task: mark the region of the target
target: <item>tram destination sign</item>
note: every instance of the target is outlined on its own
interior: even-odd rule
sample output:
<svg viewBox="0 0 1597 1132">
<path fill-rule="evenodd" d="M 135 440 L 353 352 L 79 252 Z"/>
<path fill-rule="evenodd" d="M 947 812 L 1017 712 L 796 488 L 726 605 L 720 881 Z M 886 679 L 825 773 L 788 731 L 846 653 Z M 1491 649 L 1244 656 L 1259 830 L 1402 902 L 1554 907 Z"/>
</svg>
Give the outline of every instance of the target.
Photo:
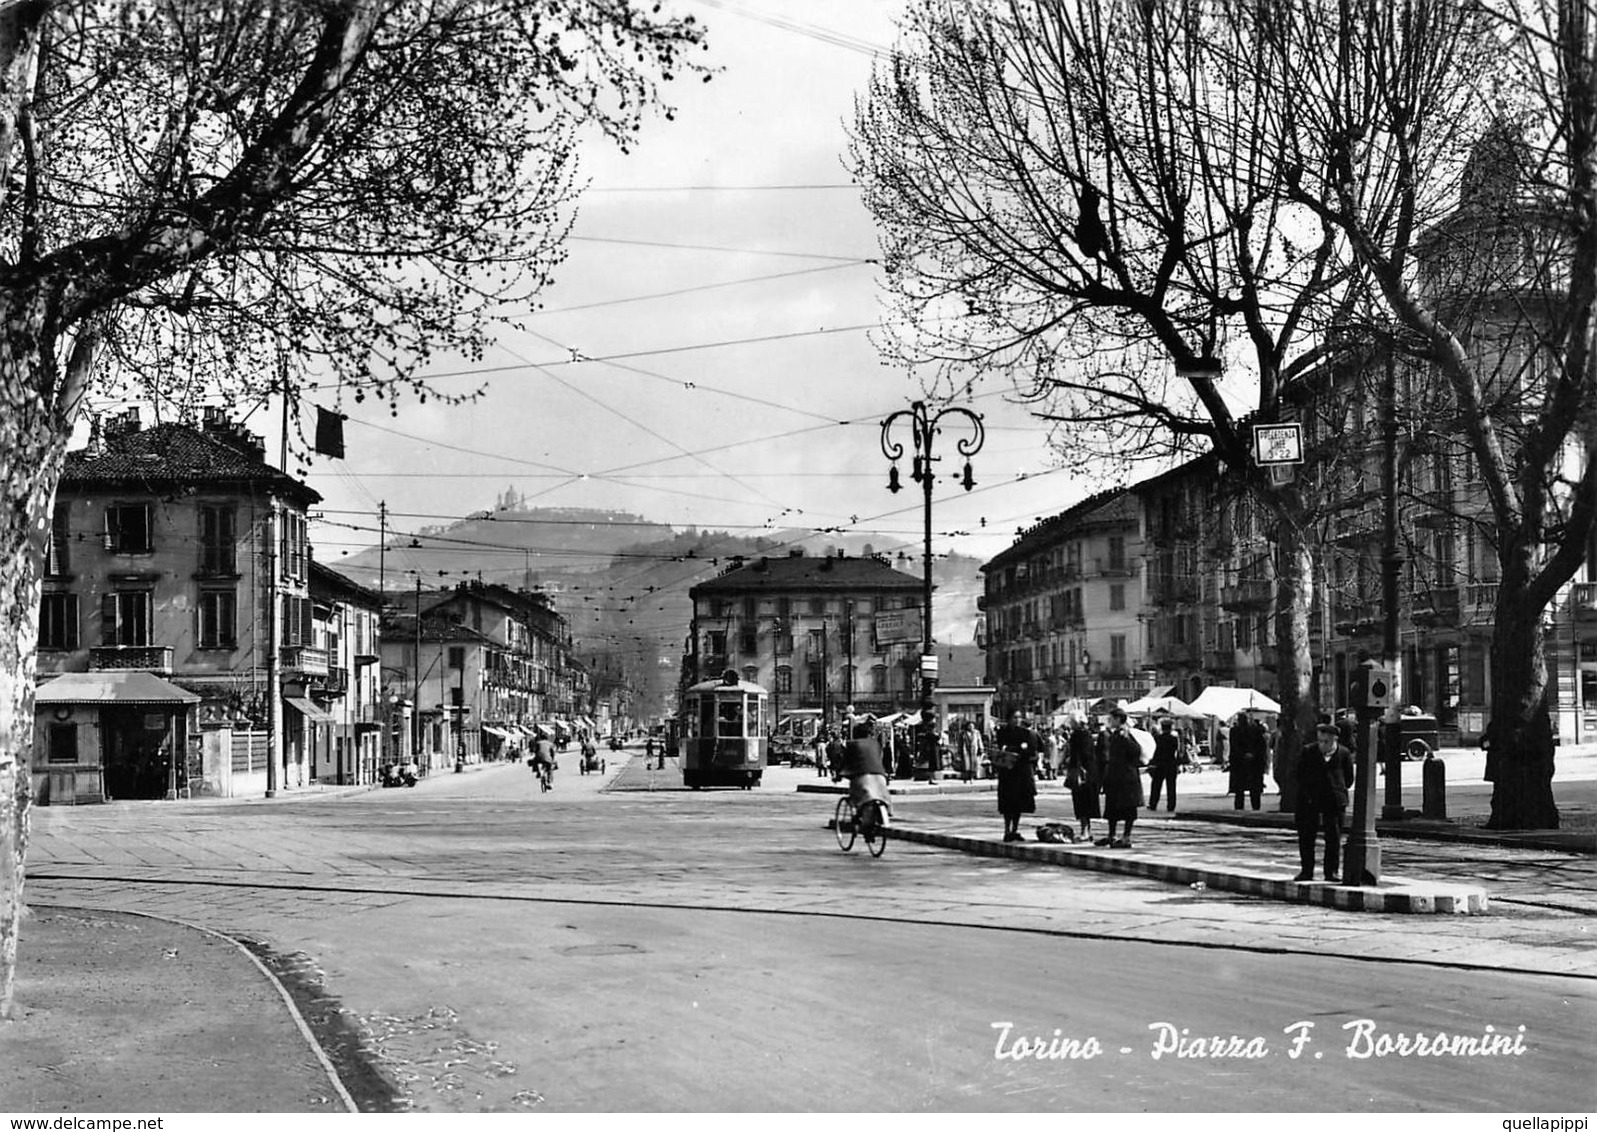
<svg viewBox="0 0 1597 1132">
<path fill-rule="evenodd" d="M 921 639 L 920 611 L 916 609 L 878 611 L 875 615 L 874 632 L 876 643 L 882 645 L 917 642 Z"/>
</svg>

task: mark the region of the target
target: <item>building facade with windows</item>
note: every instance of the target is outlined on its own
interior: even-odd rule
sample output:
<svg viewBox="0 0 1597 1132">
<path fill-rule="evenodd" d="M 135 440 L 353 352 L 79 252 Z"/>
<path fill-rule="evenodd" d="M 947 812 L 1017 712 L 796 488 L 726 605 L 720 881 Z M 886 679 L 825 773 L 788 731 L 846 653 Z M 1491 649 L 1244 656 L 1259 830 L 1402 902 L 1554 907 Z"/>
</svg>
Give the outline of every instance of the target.
<svg viewBox="0 0 1597 1132">
<path fill-rule="evenodd" d="M 313 768 L 318 782 L 359 784 L 375 782 L 382 756 L 381 743 L 385 718 L 380 672 L 382 595 L 313 560 L 309 568 L 309 588 L 313 606 L 313 646 L 327 653 L 328 676 L 301 689 L 315 711 L 326 717 L 311 734 Z"/>
<path fill-rule="evenodd" d="M 686 684 L 717 678 L 727 669 L 771 691 L 773 720 L 794 709 L 820 711 L 834 719 L 849 705 L 879 715 L 918 708 L 923 580 L 898 571 L 878 557 L 814 556 L 797 549 L 786 556 L 738 560 L 715 577 L 688 590 L 694 613 L 682 678 Z"/>
<path fill-rule="evenodd" d="M 147 798 L 264 787 L 267 752 L 274 751 L 280 786 L 304 785 L 316 772 L 306 759 L 308 718 L 285 697 L 324 684 L 329 673 L 326 654 L 315 646 L 306 509 L 320 500 L 318 493 L 266 463 L 261 440 L 230 423 L 220 411 L 208 410 L 202 427 L 162 423 L 143 429 L 135 409 L 98 428 L 85 449 L 68 452 L 57 495 L 42 587 L 38 669 L 41 685 L 68 674 L 141 672 L 199 697 L 174 729 L 130 693 L 101 680 L 104 703 L 76 705 L 69 721 L 60 703 L 51 709 L 52 723 L 83 723 L 75 740 L 52 733 L 38 762 L 42 767 L 80 766 L 85 784 L 99 774 L 102 797 Z M 214 729 L 243 735 L 242 747 L 202 755 L 204 733 Z"/>
<path fill-rule="evenodd" d="M 1071 702 L 1110 698 L 1133 698 L 1147 688 L 1147 640 L 1143 624 L 1145 570 L 1142 508 L 1137 494 L 1117 488 L 1092 497 L 1022 532 L 1016 542 L 983 566 L 984 592 L 978 604 L 984 615 L 987 682 L 997 688 L 996 709 L 1000 717 L 1010 711 L 1051 712 Z"/>
<path fill-rule="evenodd" d="M 384 638 L 383 676 L 390 705 L 412 705 L 418 714 L 401 737 L 417 751 L 418 764 L 433 767 L 506 755 L 523 746 L 535 727 L 590 730 L 588 672 L 571 656 L 572 642 L 568 622 L 545 593 L 472 580 L 449 590 L 395 594 Z"/>
</svg>

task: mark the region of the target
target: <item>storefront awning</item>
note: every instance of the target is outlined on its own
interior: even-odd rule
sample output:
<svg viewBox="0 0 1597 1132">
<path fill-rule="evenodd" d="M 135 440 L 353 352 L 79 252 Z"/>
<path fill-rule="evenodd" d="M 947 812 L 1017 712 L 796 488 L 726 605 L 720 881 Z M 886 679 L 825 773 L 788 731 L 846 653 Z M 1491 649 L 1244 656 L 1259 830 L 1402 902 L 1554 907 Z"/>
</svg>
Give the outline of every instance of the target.
<svg viewBox="0 0 1597 1132">
<path fill-rule="evenodd" d="M 284 703 L 294 708 L 302 714 L 308 721 L 316 723 L 331 723 L 335 722 L 334 718 L 307 698 L 300 697 L 284 696 Z"/>
<path fill-rule="evenodd" d="M 491 725 L 484 724 L 480 726 L 482 732 L 501 740 L 505 740 L 511 738 L 511 733 L 499 727 Z"/>
<path fill-rule="evenodd" d="M 35 704 L 148 704 L 185 705 L 199 703 L 202 697 L 146 671 L 127 670 L 65 673 L 39 685 L 35 695 Z"/>
</svg>

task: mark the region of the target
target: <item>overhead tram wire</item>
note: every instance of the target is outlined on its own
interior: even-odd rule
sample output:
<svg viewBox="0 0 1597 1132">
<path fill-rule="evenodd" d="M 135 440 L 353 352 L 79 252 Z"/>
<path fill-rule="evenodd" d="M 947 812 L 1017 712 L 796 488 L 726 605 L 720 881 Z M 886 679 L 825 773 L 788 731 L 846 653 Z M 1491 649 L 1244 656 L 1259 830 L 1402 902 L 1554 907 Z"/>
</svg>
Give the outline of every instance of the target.
<svg viewBox="0 0 1597 1132">
<path fill-rule="evenodd" d="M 769 274 L 716 283 L 704 284 L 665 291 L 555 308 L 536 308 L 528 313 L 540 316 L 568 313 L 653 300 L 790 278 L 857 267 L 874 265 L 875 260 L 861 260 L 856 262 L 831 264 L 794 271 Z"/>
<path fill-rule="evenodd" d="M 812 253 L 756 248 L 740 248 L 721 245 L 698 245 L 615 237 L 583 236 L 572 235 L 565 238 L 570 242 L 596 243 L 648 247 L 660 249 L 719 252 L 746 255 L 759 255 L 786 258 L 797 258 L 834 261 L 847 264 L 864 264 L 877 262 L 873 257 L 849 256 L 825 253 Z"/>
</svg>

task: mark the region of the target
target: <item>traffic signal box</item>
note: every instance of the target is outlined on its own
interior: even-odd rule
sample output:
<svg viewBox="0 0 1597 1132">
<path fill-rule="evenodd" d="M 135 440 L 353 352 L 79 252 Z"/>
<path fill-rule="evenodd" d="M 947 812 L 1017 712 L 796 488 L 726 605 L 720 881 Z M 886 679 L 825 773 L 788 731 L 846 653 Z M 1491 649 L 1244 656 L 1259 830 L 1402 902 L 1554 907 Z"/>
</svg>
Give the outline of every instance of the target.
<svg viewBox="0 0 1597 1132">
<path fill-rule="evenodd" d="M 1349 705 L 1360 712 L 1383 712 L 1395 703 L 1395 679 L 1391 671 L 1364 663 L 1356 668 L 1350 676 L 1349 695 Z"/>
</svg>

